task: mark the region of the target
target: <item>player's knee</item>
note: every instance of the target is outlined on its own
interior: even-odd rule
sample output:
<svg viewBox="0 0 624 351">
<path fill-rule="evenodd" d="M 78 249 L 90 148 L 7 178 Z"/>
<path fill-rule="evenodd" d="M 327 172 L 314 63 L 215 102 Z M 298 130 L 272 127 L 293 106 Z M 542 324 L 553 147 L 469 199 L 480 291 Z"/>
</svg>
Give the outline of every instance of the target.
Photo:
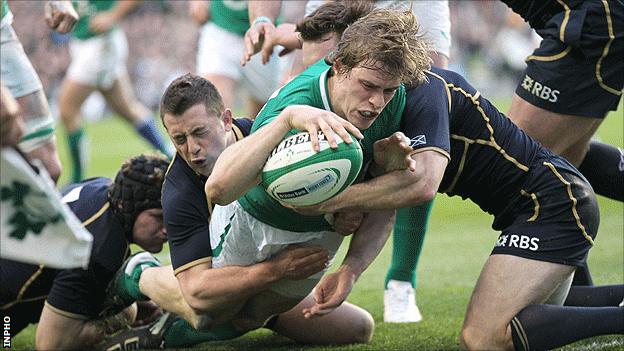
<svg viewBox="0 0 624 351">
<path fill-rule="evenodd" d="M 375 323 L 373 317 L 366 310 L 362 310 L 358 317 L 354 319 L 352 326 L 352 343 L 368 343 L 371 341 L 374 330 Z"/>
<path fill-rule="evenodd" d="M 473 325 L 467 325 L 465 324 L 462 329 L 460 335 L 460 349 L 465 350 L 478 350 L 509 349 L 509 346 L 512 346 L 510 337 L 505 333 L 505 329 L 498 331 L 491 328 L 487 328 L 483 326 Z"/>
</svg>

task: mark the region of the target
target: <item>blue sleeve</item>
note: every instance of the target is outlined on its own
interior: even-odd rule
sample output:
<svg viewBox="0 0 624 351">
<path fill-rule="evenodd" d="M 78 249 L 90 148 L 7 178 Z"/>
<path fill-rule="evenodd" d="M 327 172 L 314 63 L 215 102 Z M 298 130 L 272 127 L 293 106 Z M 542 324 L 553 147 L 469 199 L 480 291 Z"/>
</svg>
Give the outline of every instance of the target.
<svg viewBox="0 0 624 351">
<path fill-rule="evenodd" d="M 450 115 L 449 108 L 450 104 L 449 99 L 449 92 L 444 81 L 435 77 L 429 76 L 429 81 L 417 87 L 409 89 L 407 93 L 407 101 L 403 116 L 401 131 L 411 140 L 411 146 L 414 150 L 425 149 L 430 149 L 441 153 L 450 158 L 450 147 L 449 124 Z"/>
<path fill-rule="evenodd" d="M 176 274 L 197 264 L 205 262 L 212 256 L 209 231 L 209 217 L 207 205 L 199 204 L 200 200 L 206 203 L 206 199 L 202 196 L 203 192 L 197 196 L 184 196 L 180 193 L 172 196 L 168 196 L 166 188 L 163 194 L 163 208 L 164 220 L 170 249 L 171 263 Z"/>
</svg>

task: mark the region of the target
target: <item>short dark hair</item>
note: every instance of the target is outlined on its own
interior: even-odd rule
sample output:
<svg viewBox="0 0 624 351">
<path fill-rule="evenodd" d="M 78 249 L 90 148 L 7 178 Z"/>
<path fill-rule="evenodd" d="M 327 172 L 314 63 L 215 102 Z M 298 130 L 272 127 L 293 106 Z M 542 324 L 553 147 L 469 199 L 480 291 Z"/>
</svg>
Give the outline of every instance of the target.
<svg viewBox="0 0 624 351">
<path fill-rule="evenodd" d="M 215 86 L 209 80 L 197 75 L 188 73 L 175 79 L 167 88 L 164 93 L 160 103 L 160 115 L 162 123 L 166 127 L 164 123 L 164 115 L 168 113 L 178 117 L 190 108 L 200 103 L 204 105 L 208 114 L 214 114 L 219 117 L 224 111 L 224 104 L 221 96 Z"/>
<path fill-rule="evenodd" d="M 301 34 L 301 38 L 305 41 L 315 41 L 321 39 L 326 33 L 336 33 L 339 39 L 341 37 L 346 28 L 360 18 L 365 16 L 373 10 L 374 6 L 370 1 L 362 0 L 353 0 L 349 1 L 338 1 L 325 3 L 298 23 L 295 30 Z"/>
</svg>

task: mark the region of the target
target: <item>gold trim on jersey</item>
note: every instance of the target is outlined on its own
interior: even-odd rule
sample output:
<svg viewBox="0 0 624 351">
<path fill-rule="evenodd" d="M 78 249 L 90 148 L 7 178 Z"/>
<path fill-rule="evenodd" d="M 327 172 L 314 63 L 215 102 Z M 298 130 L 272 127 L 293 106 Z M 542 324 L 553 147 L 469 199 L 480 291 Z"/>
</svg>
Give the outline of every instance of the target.
<svg viewBox="0 0 624 351">
<path fill-rule="evenodd" d="M 239 141 L 244 138 L 244 134 L 242 132 L 239 127 L 233 124 L 232 125 L 232 129 L 234 133 L 236 141 Z"/>
<path fill-rule="evenodd" d="M 177 151 L 172 158 L 166 171 L 165 176 L 166 177 L 174 163 L 175 160 L 177 156 Z"/>
<path fill-rule="evenodd" d="M 561 0 L 557 0 L 558 3 L 563 7 L 564 7 L 565 13 L 560 29 L 559 37 L 561 42 L 565 42 L 565 30 L 567 26 L 569 19 L 571 10 L 570 9 L 568 5 L 566 4 Z"/>
<path fill-rule="evenodd" d="M 89 218 L 83 222 L 82 221 L 82 226 L 85 227 L 86 227 L 93 222 L 99 218 L 110 206 L 110 202 L 108 201 L 106 201 L 106 202 L 98 212 L 97 212 Z"/>
<path fill-rule="evenodd" d="M 603 89 L 610 93 L 617 95 L 622 95 L 622 91 L 612 88 L 605 84 L 600 73 L 603 59 L 608 55 L 611 44 L 615 38 L 610 10 L 607 0 L 602 0 L 603 5 L 605 9 L 605 13 L 607 24 L 608 29 L 609 39 L 604 48 L 601 56 L 596 64 L 595 74 L 599 84 Z"/>
<path fill-rule="evenodd" d="M 451 94 L 449 88 L 449 87 L 453 84 L 449 85 L 444 78 L 430 71 L 426 71 L 426 73 L 428 73 L 433 76 L 441 80 L 444 84 L 446 88 L 448 103 L 448 108 L 449 114 L 451 111 Z"/>
<path fill-rule="evenodd" d="M 54 312 L 65 317 L 81 320 L 87 320 L 91 319 L 89 316 L 73 313 L 65 311 L 53 306 L 46 300 L 45 302 L 45 306 Z"/>
<path fill-rule="evenodd" d="M 520 338 L 524 350 L 529 350 L 529 343 L 527 338 L 526 333 L 521 323 L 516 316 L 511 321 L 512 327 L 516 330 L 517 334 Z"/>
<path fill-rule="evenodd" d="M 567 46 L 565 50 L 558 54 L 553 55 L 549 56 L 545 56 L 531 55 L 526 58 L 525 62 L 531 61 L 532 60 L 549 62 L 558 60 L 564 57 L 570 52 L 572 48 L 571 46 Z"/>
<path fill-rule="evenodd" d="M 438 153 L 444 156 L 449 160 L 451 159 L 450 154 L 444 150 L 438 147 L 432 146 L 430 147 L 426 147 L 417 149 L 413 151 L 412 151 L 411 155 L 419 153 L 426 151 L 433 151 Z"/>
<path fill-rule="evenodd" d="M 212 257 L 205 257 L 190 262 L 183 265 L 174 270 L 174 276 L 180 273 L 181 272 L 189 269 L 200 264 L 212 262 Z"/>
<path fill-rule="evenodd" d="M 16 304 L 23 302 L 22 298 L 26 291 L 32 284 L 42 273 L 44 268 L 44 264 L 40 264 L 38 268 L 26 281 L 21 287 L 15 300 L 4 305 L 0 307 L 0 309 L 7 309 L 11 307 Z"/>
<path fill-rule="evenodd" d="M 535 221 L 538 217 L 539 215 L 540 205 L 538 201 L 537 197 L 535 193 L 529 193 L 522 189 L 520 191 L 521 195 L 528 197 L 529 197 L 533 200 L 534 206 L 534 215 L 528 219 L 527 220 L 528 222 Z"/>
<path fill-rule="evenodd" d="M 513 157 L 507 153 L 505 149 L 498 145 L 494 137 L 494 130 L 490 123 L 490 121 L 477 98 L 481 94 L 477 91 L 474 96 L 459 87 L 454 86 L 453 84 L 449 84 L 449 87 L 455 91 L 458 91 L 471 101 L 477 110 L 481 115 L 486 124 L 486 127 L 490 134 L 489 141 L 478 139 L 473 140 L 460 135 L 451 135 L 456 138 L 454 139 L 467 140 L 471 143 L 475 143 L 489 146 L 495 149 L 506 159 L 514 164 L 518 168 L 525 172 L 529 170 L 528 166 L 522 164 Z"/>
<path fill-rule="evenodd" d="M 455 135 L 451 135 L 451 138 L 456 139 L 458 139 L 464 141 L 464 150 L 461 157 L 457 172 L 456 173 L 451 183 L 448 187 L 448 188 L 443 191 L 443 193 L 447 193 L 452 191 L 454 188 L 459 178 L 463 171 L 468 150 L 468 149 L 470 145 L 469 141 L 465 140 L 465 138 L 461 139 L 461 137 Z"/>
<path fill-rule="evenodd" d="M 572 203 L 572 212 L 578 226 L 586 240 L 588 240 L 592 245 L 594 244 L 593 240 L 587 233 L 585 228 L 582 224 L 578 213 L 576 208 L 577 200 L 573 195 L 572 191 L 571 184 L 563 178 L 563 177 L 556 169 L 552 163 L 548 162 L 543 162 L 543 165 L 547 166 L 567 188 L 567 194 L 570 199 Z"/>
</svg>

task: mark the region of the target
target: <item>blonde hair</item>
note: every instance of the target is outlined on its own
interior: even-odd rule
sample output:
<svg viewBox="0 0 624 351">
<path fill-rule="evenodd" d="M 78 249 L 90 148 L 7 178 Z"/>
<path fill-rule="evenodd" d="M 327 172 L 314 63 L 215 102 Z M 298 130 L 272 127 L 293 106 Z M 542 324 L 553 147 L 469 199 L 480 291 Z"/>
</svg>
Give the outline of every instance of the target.
<svg viewBox="0 0 624 351">
<path fill-rule="evenodd" d="M 426 77 L 424 72 L 430 68 L 431 59 L 428 55 L 429 44 L 418 35 L 419 27 L 415 17 L 411 11 L 402 12 L 390 10 L 376 9 L 349 26 L 344 32 L 336 50 L 332 56 L 333 61 L 339 63 L 337 73 L 342 74 L 347 74 L 354 68 L 359 66 L 369 68 L 379 69 L 391 79 L 400 78 L 403 84 L 412 85 L 425 81 Z"/>
</svg>

